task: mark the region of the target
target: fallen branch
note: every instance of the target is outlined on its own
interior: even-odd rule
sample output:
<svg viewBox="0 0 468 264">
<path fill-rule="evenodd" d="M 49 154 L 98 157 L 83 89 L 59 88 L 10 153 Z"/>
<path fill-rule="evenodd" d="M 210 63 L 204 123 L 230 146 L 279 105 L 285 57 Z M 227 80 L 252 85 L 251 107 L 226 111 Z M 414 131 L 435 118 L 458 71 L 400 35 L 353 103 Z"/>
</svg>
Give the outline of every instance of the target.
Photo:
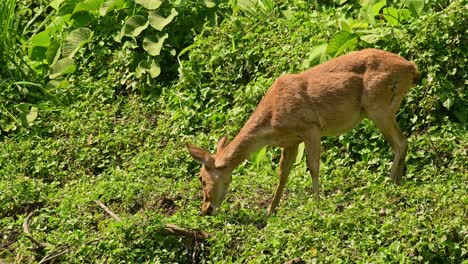
<svg viewBox="0 0 468 264">
<path fill-rule="evenodd" d="M 184 228 L 171 224 L 167 224 L 163 227 L 167 232 L 173 235 L 181 236 L 191 238 L 195 240 L 197 242 L 202 242 L 210 237 L 210 236 L 211 235 L 204 231 L 197 229 L 188 229 Z"/>
<path fill-rule="evenodd" d="M 42 264 L 48 262 L 49 262 L 57 258 L 70 252 L 74 249 L 73 246 L 65 244 L 62 245 L 57 247 L 49 252 L 48 253 L 45 257 L 38 262 L 38 264 Z M 96 239 L 90 240 L 83 243 L 80 245 L 82 246 L 86 245 L 90 243 L 98 242 L 100 239 L 98 238 Z"/>
<path fill-rule="evenodd" d="M 118 222 L 122 222 L 122 220 L 118 215 L 114 213 L 100 201 L 99 200 L 95 200 L 96 204 L 100 206 L 103 209 L 113 218 Z"/>
<path fill-rule="evenodd" d="M 37 263 L 40 264 L 45 263 L 61 256 L 69 252 L 70 251 L 70 247 L 67 245 L 65 245 L 51 251 L 49 255 L 47 255 L 42 259 Z M 64 250 L 54 255 L 50 255 L 50 254 L 59 250 L 60 249 L 64 249 Z"/>
<path fill-rule="evenodd" d="M 25 236 L 29 239 L 36 245 L 38 249 L 43 249 L 50 245 L 49 244 L 37 241 L 37 240 L 33 238 L 32 234 L 30 233 L 29 226 L 29 222 L 31 218 L 34 213 L 34 211 L 31 211 L 25 219 L 23 223 L 23 230 L 25 234 Z"/>
</svg>

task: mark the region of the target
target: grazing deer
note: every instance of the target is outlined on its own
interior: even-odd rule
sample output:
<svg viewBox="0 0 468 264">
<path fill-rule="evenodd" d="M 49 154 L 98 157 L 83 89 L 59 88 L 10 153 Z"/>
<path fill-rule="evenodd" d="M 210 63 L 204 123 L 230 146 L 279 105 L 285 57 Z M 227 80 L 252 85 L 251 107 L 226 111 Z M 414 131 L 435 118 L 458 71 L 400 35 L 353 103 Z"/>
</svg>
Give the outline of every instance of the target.
<svg viewBox="0 0 468 264">
<path fill-rule="evenodd" d="M 200 176 L 203 187 L 203 198 L 202 215 L 215 215 L 226 195 L 230 184 L 232 171 L 253 152 L 267 145 L 280 146 L 282 150 L 279 169 L 279 181 L 272 201 L 268 209 L 268 214 L 273 213 L 278 204 L 292 166 L 298 151 L 298 144 L 304 141 L 307 162 L 313 181 L 313 192 L 319 200 L 319 164 L 321 137 L 342 134 L 357 126 L 363 118 L 367 117 L 373 121 L 391 145 L 394 155 L 390 176 L 397 185 L 401 181 L 407 149 L 407 140 L 397 124 L 395 115 L 404 96 L 408 90 L 417 80 L 418 72 L 415 64 L 393 53 L 375 49 L 366 49 L 336 58 L 298 74 L 287 74 L 280 77 L 274 82 L 244 126 L 230 143 L 225 135 L 218 141 L 216 154 L 212 154 L 191 144 L 186 145 L 195 162 L 202 164 Z"/>
</svg>

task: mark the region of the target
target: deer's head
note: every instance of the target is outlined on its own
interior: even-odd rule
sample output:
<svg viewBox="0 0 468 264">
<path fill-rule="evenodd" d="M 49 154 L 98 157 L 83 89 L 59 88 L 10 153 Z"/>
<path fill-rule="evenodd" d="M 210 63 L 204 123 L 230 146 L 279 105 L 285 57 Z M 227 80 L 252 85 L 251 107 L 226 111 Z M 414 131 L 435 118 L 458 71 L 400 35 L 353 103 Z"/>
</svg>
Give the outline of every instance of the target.
<svg viewBox="0 0 468 264">
<path fill-rule="evenodd" d="M 217 145 L 217 154 L 210 154 L 206 151 L 200 148 L 187 143 L 187 147 L 194 160 L 202 165 L 199 178 L 202 184 L 203 193 L 202 210 L 202 215 L 216 215 L 218 209 L 221 205 L 227 194 L 231 180 L 232 169 L 225 166 L 216 166 L 216 160 L 217 156 L 228 143 L 227 137 L 223 136 L 219 141 Z"/>
</svg>

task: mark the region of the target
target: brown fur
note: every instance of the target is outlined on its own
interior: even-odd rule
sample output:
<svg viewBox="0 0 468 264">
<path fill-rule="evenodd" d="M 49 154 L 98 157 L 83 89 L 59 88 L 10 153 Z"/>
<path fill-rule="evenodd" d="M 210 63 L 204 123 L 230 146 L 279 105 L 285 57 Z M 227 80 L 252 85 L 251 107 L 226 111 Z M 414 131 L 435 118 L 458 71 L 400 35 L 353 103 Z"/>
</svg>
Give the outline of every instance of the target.
<svg viewBox="0 0 468 264">
<path fill-rule="evenodd" d="M 287 74 L 278 78 L 270 88 L 246 123 L 230 144 L 225 137 L 220 140 L 216 154 L 212 155 L 203 150 L 192 145 L 188 145 L 189 150 L 195 160 L 202 164 L 201 175 L 204 185 L 203 214 L 214 214 L 224 198 L 229 185 L 232 171 L 254 151 L 266 145 L 279 146 L 283 148 L 280 164 L 280 180 L 268 213 L 274 212 L 279 200 L 293 162 L 297 153 L 298 143 L 305 142 L 308 166 L 313 178 L 313 190 L 318 200 L 318 173 L 320 149 L 320 137 L 325 136 L 339 135 L 352 129 L 365 117 L 371 119 L 382 132 L 391 145 L 395 155 L 390 177 L 398 184 L 402 176 L 407 146 L 406 139 L 396 123 L 395 115 L 404 96 L 418 77 L 418 73 L 415 64 L 395 54 L 375 49 L 367 49 L 339 57 L 298 74 Z"/>
</svg>

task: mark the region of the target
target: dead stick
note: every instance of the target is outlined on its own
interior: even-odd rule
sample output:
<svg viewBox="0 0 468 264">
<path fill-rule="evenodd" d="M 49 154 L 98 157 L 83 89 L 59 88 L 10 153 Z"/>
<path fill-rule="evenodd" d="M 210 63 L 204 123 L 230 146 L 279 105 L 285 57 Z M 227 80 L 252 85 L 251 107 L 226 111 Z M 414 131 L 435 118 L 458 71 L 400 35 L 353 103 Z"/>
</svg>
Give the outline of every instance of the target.
<svg viewBox="0 0 468 264">
<path fill-rule="evenodd" d="M 54 259 L 59 257 L 69 252 L 71 250 L 68 248 L 63 251 L 54 255 L 50 256 L 45 256 L 42 260 L 37 263 L 40 264 L 41 264 Z"/>
<path fill-rule="evenodd" d="M 118 222 L 122 222 L 122 220 L 118 215 L 114 213 L 100 201 L 99 200 L 95 200 L 96 204 L 97 204 L 103 209 L 113 218 Z"/>
<path fill-rule="evenodd" d="M 31 211 L 25 219 L 23 223 L 23 230 L 25 234 L 25 236 L 33 242 L 39 249 L 43 249 L 48 246 L 48 245 L 49 244 L 40 242 L 33 238 L 32 234 L 30 233 L 29 226 L 29 222 L 31 218 L 34 213 L 34 211 Z"/>
<path fill-rule="evenodd" d="M 166 224 L 164 227 L 165 230 L 171 234 L 179 236 L 183 236 L 187 237 L 192 238 L 199 242 L 202 242 L 210 237 L 210 236 L 211 235 L 204 231 L 197 229 L 187 229 L 171 224 Z"/>
</svg>

